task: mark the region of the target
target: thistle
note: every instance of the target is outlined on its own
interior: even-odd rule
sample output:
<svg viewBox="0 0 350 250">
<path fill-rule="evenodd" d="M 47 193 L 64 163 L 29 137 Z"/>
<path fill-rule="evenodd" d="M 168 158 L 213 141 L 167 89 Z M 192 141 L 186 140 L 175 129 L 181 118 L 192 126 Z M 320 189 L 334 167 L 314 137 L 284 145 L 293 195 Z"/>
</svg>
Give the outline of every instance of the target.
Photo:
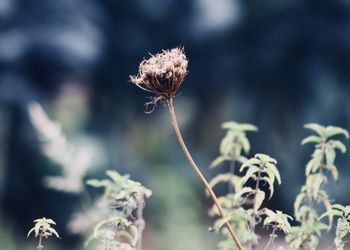
<svg viewBox="0 0 350 250">
<path fill-rule="evenodd" d="M 221 217 L 225 219 L 225 215 L 216 195 L 210 186 L 208 182 L 194 161 L 184 141 L 178 125 L 173 103 L 173 99 L 183 82 L 187 73 L 188 61 L 182 48 L 176 48 L 169 50 L 163 50 L 163 52 L 155 55 L 151 55 L 150 59 L 145 59 L 140 63 L 138 76 L 130 76 L 130 81 L 142 89 L 155 94 L 146 105 L 152 104 L 154 108 L 159 101 L 165 104 L 169 109 L 173 126 L 182 149 L 194 171 L 209 193 Z M 225 222 L 224 224 L 235 242 L 239 250 L 242 250 L 243 248 L 232 227 L 229 222 Z"/>
</svg>

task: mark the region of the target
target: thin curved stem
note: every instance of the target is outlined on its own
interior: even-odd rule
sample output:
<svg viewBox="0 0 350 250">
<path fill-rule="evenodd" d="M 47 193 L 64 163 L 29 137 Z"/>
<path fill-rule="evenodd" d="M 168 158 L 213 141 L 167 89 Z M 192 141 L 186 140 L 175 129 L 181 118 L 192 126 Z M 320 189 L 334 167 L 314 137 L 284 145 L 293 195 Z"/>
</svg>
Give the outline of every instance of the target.
<svg viewBox="0 0 350 250">
<path fill-rule="evenodd" d="M 202 182 L 209 193 L 214 203 L 218 210 L 221 217 L 224 218 L 225 216 L 222 208 L 214 192 L 196 164 L 193 159 L 184 141 L 182 136 L 178 125 L 174 108 L 173 104 L 173 100 L 172 98 L 168 100 L 168 105 L 171 116 L 172 124 L 174 128 L 179 142 L 191 166 L 196 174 Z M 230 224 L 226 221 L 225 225 L 236 244 L 239 250 L 243 250 L 244 249 L 234 231 Z"/>
</svg>

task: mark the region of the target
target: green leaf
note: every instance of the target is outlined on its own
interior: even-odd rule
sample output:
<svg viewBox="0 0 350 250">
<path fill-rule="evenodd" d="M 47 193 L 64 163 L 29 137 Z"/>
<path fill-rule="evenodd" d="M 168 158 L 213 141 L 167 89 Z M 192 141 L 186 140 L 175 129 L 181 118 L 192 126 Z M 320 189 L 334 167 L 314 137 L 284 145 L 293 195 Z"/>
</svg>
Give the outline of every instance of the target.
<svg viewBox="0 0 350 250">
<path fill-rule="evenodd" d="M 270 164 L 269 162 L 265 164 L 265 167 L 270 170 L 272 171 L 275 176 L 277 180 L 279 185 L 281 184 L 281 177 L 279 172 L 275 164 L 271 163 Z"/>
<path fill-rule="evenodd" d="M 234 175 L 231 173 L 227 173 L 225 174 L 220 174 L 213 178 L 209 183 L 209 184 L 212 188 L 218 184 L 222 182 L 233 182 Z"/>
<path fill-rule="evenodd" d="M 333 165 L 329 168 L 328 168 L 331 173 L 334 180 L 337 181 L 339 176 L 338 170 L 337 170 L 336 166 Z"/>
<path fill-rule="evenodd" d="M 238 197 L 241 197 L 246 194 L 252 193 L 254 190 L 250 187 L 243 187 L 241 190 L 234 194 L 236 200 Z"/>
<path fill-rule="evenodd" d="M 301 145 L 303 145 L 309 143 L 320 143 L 322 139 L 321 138 L 321 137 L 313 135 L 311 136 L 309 136 L 302 140 Z"/>
<path fill-rule="evenodd" d="M 342 128 L 333 126 L 327 126 L 325 130 L 325 134 L 327 138 L 337 135 L 341 134 L 345 136 L 347 138 L 349 138 L 349 134 L 348 131 Z"/>
<path fill-rule="evenodd" d="M 316 200 L 322 183 L 326 181 L 327 180 L 325 176 L 321 174 L 315 174 L 307 176 L 306 185 L 309 195 L 311 195 L 312 199 Z"/>
<path fill-rule="evenodd" d="M 60 238 L 59 235 L 56 230 L 50 227 L 49 229 L 48 227 L 48 231 L 52 234 L 53 234 L 58 238 Z"/>
<path fill-rule="evenodd" d="M 323 198 L 322 201 L 325 207 L 327 212 L 329 212 L 328 216 L 329 226 L 328 230 L 330 230 L 332 228 L 333 218 L 333 214 L 331 213 L 333 209 L 332 210 L 332 206 L 328 198 Z"/>
<path fill-rule="evenodd" d="M 27 235 L 27 237 L 29 237 L 31 233 L 35 230 L 34 226 L 32 229 L 31 228 Z"/>
<path fill-rule="evenodd" d="M 99 188 L 97 187 L 106 187 L 112 184 L 112 182 L 108 180 L 104 180 L 90 179 L 91 180 L 87 180 L 86 183 L 91 186 Z"/>
<path fill-rule="evenodd" d="M 263 180 L 268 183 L 270 194 L 269 199 L 271 199 L 273 195 L 274 191 L 274 187 L 273 180 L 271 180 L 271 179 L 267 177 L 264 177 L 260 179 Z"/>
<path fill-rule="evenodd" d="M 300 193 L 296 198 L 296 199 L 294 203 L 294 214 L 297 219 L 300 219 L 299 214 L 299 209 L 305 197 L 305 193 Z"/>
<path fill-rule="evenodd" d="M 222 164 L 224 161 L 229 160 L 226 156 L 225 156 L 222 155 L 218 157 L 211 163 L 210 168 L 214 168 Z"/>
<path fill-rule="evenodd" d="M 326 162 L 326 166 L 329 168 L 333 166 L 335 159 L 336 155 L 335 151 L 332 147 L 328 146 L 325 148 Z"/>
<path fill-rule="evenodd" d="M 333 147 L 334 149 L 338 149 L 339 150 L 343 153 L 347 152 L 346 151 L 346 147 L 342 142 L 338 140 L 334 140 L 333 142 L 332 140 Z"/>
<path fill-rule="evenodd" d="M 98 233 L 101 227 L 105 225 L 105 224 L 110 222 L 110 220 L 108 219 L 107 219 L 100 221 L 94 228 L 94 232 L 93 234 L 96 239 L 98 235 Z"/>
<path fill-rule="evenodd" d="M 305 170 L 305 174 L 306 176 L 310 175 L 311 172 L 314 166 L 314 159 L 311 159 L 307 164 Z"/>
<path fill-rule="evenodd" d="M 346 207 L 340 204 L 334 204 L 333 203 L 332 208 L 345 212 Z"/>
<path fill-rule="evenodd" d="M 328 216 L 333 216 L 331 217 L 335 216 L 342 217 L 343 214 L 344 213 L 338 210 L 332 210 L 328 211 L 328 210 L 323 214 L 321 215 L 319 219 L 321 219 L 327 216 L 330 217 Z"/>
<path fill-rule="evenodd" d="M 236 122 L 230 121 L 231 122 L 226 122 L 222 124 L 222 128 L 227 129 L 243 131 L 254 131 L 252 132 L 258 131 L 258 128 L 255 126 L 251 124 L 247 124 L 245 123 L 241 124 Z"/>
<path fill-rule="evenodd" d="M 247 179 L 251 178 L 255 176 L 253 175 L 259 171 L 259 168 L 255 166 L 250 166 L 244 177 L 241 178 L 241 184 L 242 186 L 249 180 Z"/>
<path fill-rule="evenodd" d="M 245 153 L 248 154 L 250 150 L 250 143 L 246 136 L 244 135 L 246 134 L 241 133 L 237 135 Z"/>
<path fill-rule="evenodd" d="M 256 196 L 255 197 L 254 210 L 257 211 L 261 206 L 265 198 L 265 192 L 261 190 L 257 190 Z"/>
<path fill-rule="evenodd" d="M 249 159 L 242 164 L 239 170 L 240 172 L 244 172 L 243 171 L 245 168 L 253 166 L 258 165 L 260 164 L 260 160 L 259 160 L 255 158 L 251 158 Z"/>
<path fill-rule="evenodd" d="M 256 153 L 258 154 L 255 154 L 255 158 L 257 158 L 264 164 L 268 163 L 272 163 L 276 165 L 277 164 L 277 160 L 273 158 L 268 155 L 260 153 Z"/>
<path fill-rule="evenodd" d="M 310 124 L 305 124 L 304 126 L 305 128 L 310 129 L 314 131 L 322 137 L 325 136 L 325 127 L 315 123 L 308 123 Z"/>
</svg>

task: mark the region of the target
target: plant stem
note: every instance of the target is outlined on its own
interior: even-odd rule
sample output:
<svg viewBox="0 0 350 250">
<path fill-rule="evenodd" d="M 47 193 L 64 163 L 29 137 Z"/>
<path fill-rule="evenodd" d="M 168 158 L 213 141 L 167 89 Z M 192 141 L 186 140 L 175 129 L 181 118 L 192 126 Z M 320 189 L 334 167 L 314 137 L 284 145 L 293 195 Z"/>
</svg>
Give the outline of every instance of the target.
<svg viewBox="0 0 350 250">
<path fill-rule="evenodd" d="M 37 248 L 38 250 L 42 250 L 44 248 L 42 244 L 42 235 L 40 232 L 39 239 L 39 240 Z"/>
<path fill-rule="evenodd" d="M 174 108 L 173 104 L 173 100 L 172 98 L 168 100 L 168 105 L 171 117 L 173 127 L 174 127 L 178 140 L 186 157 L 194 171 L 199 178 L 202 182 L 209 193 L 214 203 L 218 210 L 221 217 L 224 218 L 225 216 L 222 208 L 214 192 L 196 164 L 193 159 L 184 141 L 182 136 L 178 125 Z M 239 250 L 243 250 L 243 247 L 240 242 L 229 222 L 226 222 L 225 225 L 236 244 Z"/>
<path fill-rule="evenodd" d="M 267 247 L 271 246 L 269 245 L 273 243 L 275 235 L 276 229 L 274 226 L 272 233 L 271 232 L 269 240 L 264 249 L 264 250 L 268 250 L 269 248 Z"/>
<path fill-rule="evenodd" d="M 145 223 L 143 217 L 143 210 L 145 206 L 145 203 L 144 194 L 141 194 L 137 202 L 138 203 L 137 208 L 137 212 L 136 217 L 137 215 L 137 221 L 138 233 L 138 237 L 136 249 L 138 250 L 142 250 L 142 235 L 145 227 Z"/>
<path fill-rule="evenodd" d="M 230 165 L 230 172 L 233 176 L 235 173 L 236 165 L 236 161 L 235 159 L 233 160 L 232 161 Z M 233 193 L 234 189 L 235 188 L 233 183 L 229 183 L 228 186 L 228 193 Z"/>
<path fill-rule="evenodd" d="M 254 209 L 251 220 L 250 230 L 252 234 L 255 232 L 256 220 L 256 200 L 257 194 L 259 190 L 259 186 L 261 177 L 261 172 L 262 166 L 260 166 L 259 169 L 258 175 L 255 188 L 255 194 L 253 200 L 253 207 Z M 249 246 L 249 250 L 251 250 L 253 246 L 252 241 L 250 241 Z"/>
</svg>

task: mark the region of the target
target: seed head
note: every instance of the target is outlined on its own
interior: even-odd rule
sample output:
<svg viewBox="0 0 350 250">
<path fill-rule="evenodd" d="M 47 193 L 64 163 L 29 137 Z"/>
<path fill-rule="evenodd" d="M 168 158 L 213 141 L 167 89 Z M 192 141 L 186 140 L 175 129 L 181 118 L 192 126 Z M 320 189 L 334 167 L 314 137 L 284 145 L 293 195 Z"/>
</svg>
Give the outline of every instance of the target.
<svg viewBox="0 0 350 250">
<path fill-rule="evenodd" d="M 169 99 L 173 98 L 183 82 L 188 71 L 187 72 L 188 61 L 185 54 L 183 48 L 174 48 L 170 50 L 163 50 L 163 52 L 155 55 L 151 55 L 150 59 L 145 59 L 140 63 L 138 75 L 134 76 L 130 76 L 130 81 L 135 84 L 142 89 L 156 94 L 156 95 L 149 104 L 155 104 L 159 101 L 169 100 Z"/>
</svg>

